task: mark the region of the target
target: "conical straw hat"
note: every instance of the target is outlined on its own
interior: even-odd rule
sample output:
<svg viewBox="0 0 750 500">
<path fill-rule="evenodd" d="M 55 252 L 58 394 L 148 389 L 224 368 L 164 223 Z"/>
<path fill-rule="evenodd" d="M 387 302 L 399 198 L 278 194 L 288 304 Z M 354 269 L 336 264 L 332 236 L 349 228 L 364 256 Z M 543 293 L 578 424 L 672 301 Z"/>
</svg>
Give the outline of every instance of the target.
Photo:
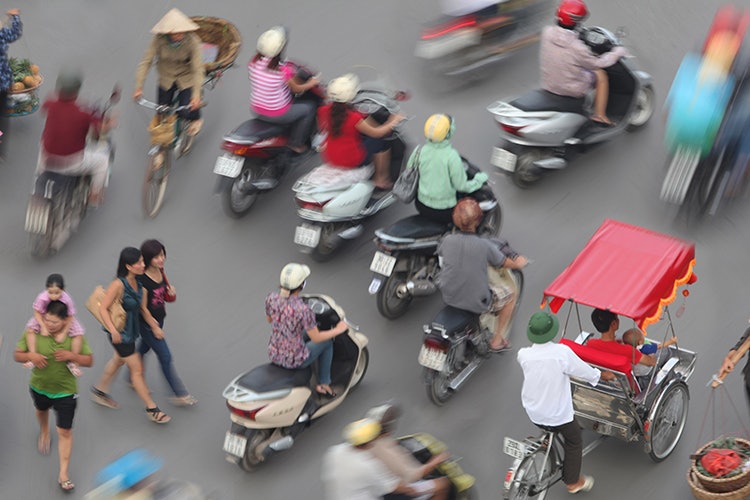
<svg viewBox="0 0 750 500">
<path fill-rule="evenodd" d="M 177 8 L 173 8 L 165 15 L 161 19 L 151 30 L 151 33 L 156 34 L 161 34 L 180 33 L 199 30 L 199 26 Z"/>
</svg>

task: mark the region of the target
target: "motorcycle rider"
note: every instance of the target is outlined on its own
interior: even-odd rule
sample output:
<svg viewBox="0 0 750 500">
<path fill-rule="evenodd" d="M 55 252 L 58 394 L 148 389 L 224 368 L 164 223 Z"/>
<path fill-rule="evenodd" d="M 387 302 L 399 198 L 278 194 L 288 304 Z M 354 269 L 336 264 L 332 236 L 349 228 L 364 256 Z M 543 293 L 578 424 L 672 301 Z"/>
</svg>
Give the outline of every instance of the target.
<svg viewBox="0 0 750 500">
<path fill-rule="evenodd" d="M 479 190 L 488 179 L 487 173 L 479 172 L 469 181 L 460 154 L 451 145 L 450 140 L 455 130 L 454 120 L 447 114 L 434 114 L 427 119 L 424 126 L 425 144 L 415 149 L 410 157 L 406 168 L 419 168 L 419 180 L 415 205 L 419 213 L 423 216 L 441 223 L 450 223 L 452 219 L 452 212 L 457 202 L 456 192 L 472 193 Z"/>
<path fill-rule="evenodd" d="M 251 88 L 251 108 L 260 120 L 267 122 L 291 127 L 288 148 L 298 155 L 307 151 L 306 140 L 314 127 L 316 107 L 313 103 L 301 101 L 295 102 L 292 95 L 301 94 L 317 86 L 320 82 L 316 76 L 303 81 L 295 73 L 295 67 L 283 59 L 283 53 L 288 41 L 287 30 L 281 26 L 275 26 L 261 34 L 257 41 L 257 52 L 248 64 L 248 69 Z"/>
<path fill-rule="evenodd" d="M 425 498 L 435 500 L 446 500 L 450 491 L 450 480 L 446 477 L 436 477 L 432 479 L 423 479 L 428 475 L 440 464 L 446 461 L 451 456 L 447 451 L 433 456 L 424 464 L 419 461 L 393 438 L 393 434 L 402 410 L 397 404 L 386 403 L 371 409 L 367 412 L 366 417 L 379 423 L 381 427 L 380 435 L 372 442 L 371 453 L 387 466 L 389 470 L 412 488 L 418 492 L 418 498 Z M 385 494 L 384 500 L 403 498 L 415 498 L 407 495 Z"/>
<path fill-rule="evenodd" d="M 366 165 L 372 162 L 375 170 L 373 180 L 375 187 L 385 191 L 391 189 L 393 184 L 390 178 L 390 147 L 385 139 L 404 118 L 402 114 L 392 114 L 383 124 L 379 124 L 371 118 L 356 111 L 350 104 L 359 90 L 359 80 L 356 75 L 349 73 L 331 80 L 327 87 L 327 93 L 331 102 L 318 109 L 317 113 L 320 130 L 326 133 L 325 146 L 321 153 L 323 160 L 330 165 L 343 168 L 352 168 Z"/>
<path fill-rule="evenodd" d="M 488 275 L 488 267 L 512 269 L 521 269 L 528 263 L 526 257 L 515 254 L 509 246 L 498 241 L 480 237 L 476 233 L 477 228 L 482 221 L 483 213 L 477 201 L 469 196 L 461 199 L 453 210 L 453 223 L 461 232 L 448 234 L 441 240 L 437 251 L 442 263 L 438 281 L 438 286 L 447 305 L 479 314 L 490 313 L 496 316 L 495 329 L 489 345 L 491 351 L 497 353 L 510 349 L 511 345 L 505 335 L 517 298 L 513 288 L 503 283 L 490 283 Z"/>
<path fill-rule="evenodd" d="M 200 27 L 177 8 L 172 8 L 151 30 L 154 36 L 137 68 L 133 98 L 137 101 L 144 95 L 142 89 L 149 68 L 156 61 L 158 76 L 158 105 L 171 105 L 175 92 L 177 92 L 180 106 L 190 105 L 190 111 L 180 111 L 180 116 L 189 122 L 187 133 L 194 136 L 200 131 L 203 121 L 200 114 L 201 91 L 205 75 L 201 49 L 201 40 L 195 32 Z"/>
<path fill-rule="evenodd" d="M 594 114 L 590 117 L 593 121 L 608 126 L 613 124 L 606 115 L 609 87 L 607 73 L 602 69 L 612 65 L 628 53 L 622 46 L 617 46 L 610 52 L 597 56 L 590 49 L 579 37 L 579 26 L 588 16 L 588 10 L 583 0 L 562 0 L 557 9 L 557 26 L 546 26 L 542 33 L 540 44 L 540 63 L 542 88 L 554 94 L 579 98 L 584 96 L 592 87 L 596 86 L 594 108 Z"/>
<path fill-rule="evenodd" d="M 93 205 L 99 205 L 103 198 L 103 191 L 107 180 L 110 153 L 106 144 L 98 141 L 86 142 L 89 131 L 96 133 L 104 133 L 115 126 L 114 119 L 107 116 L 103 119 L 93 114 L 77 101 L 83 78 L 81 73 L 76 70 L 67 69 L 60 72 L 56 81 L 56 95 L 44 102 L 41 110 L 47 114 L 41 140 L 41 144 L 36 171 L 37 175 L 44 171 L 54 172 L 65 175 L 77 175 L 92 174 L 91 189 L 88 202 Z"/>
</svg>

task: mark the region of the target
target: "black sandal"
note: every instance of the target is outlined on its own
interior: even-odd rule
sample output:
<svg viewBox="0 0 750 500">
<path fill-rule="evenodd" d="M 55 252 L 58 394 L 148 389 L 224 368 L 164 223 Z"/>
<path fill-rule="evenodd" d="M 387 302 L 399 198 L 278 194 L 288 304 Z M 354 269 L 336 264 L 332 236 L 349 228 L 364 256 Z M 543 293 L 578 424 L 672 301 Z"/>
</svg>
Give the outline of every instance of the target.
<svg viewBox="0 0 750 500">
<path fill-rule="evenodd" d="M 147 417 L 152 421 L 158 424 L 165 424 L 171 421 L 171 417 L 170 417 L 165 413 L 157 406 L 152 408 L 146 408 L 145 411 L 147 413 Z"/>
<path fill-rule="evenodd" d="M 92 401 L 98 404 L 109 408 L 116 409 L 119 407 L 119 404 L 108 394 L 100 390 L 93 385 L 90 390 L 91 396 Z"/>
</svg>

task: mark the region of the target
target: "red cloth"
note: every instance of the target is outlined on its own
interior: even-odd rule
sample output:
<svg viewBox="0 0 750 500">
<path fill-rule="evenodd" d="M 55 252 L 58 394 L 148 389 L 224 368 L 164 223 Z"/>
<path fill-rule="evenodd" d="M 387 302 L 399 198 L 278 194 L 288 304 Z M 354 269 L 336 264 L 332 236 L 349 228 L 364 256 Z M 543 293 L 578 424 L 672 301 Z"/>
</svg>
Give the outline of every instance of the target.
<svg viewBox="0 0 750 500">
<path fill-rule="evenodd" d="M 640 360 L 642 356 L 642 353 L 632 346 L 615 341 L 606 341 L 599 339 L 591 339 L 585 344 L 589 347 L 598 350 L 622 356 L 630 360 L 632 364 L 637 364 Z"/>
<path fill-rule="evenodd" d="M 45 102 L 41 108 L 47 113 L 47 117 L 42 135 L 42 144 L 46 152 L 53 155 L 65 156 L 80 152 L 85 148 L 87 135 L 91 126 L 96 124 L 97 120 L 87 111 L 80 107 L 76 101 L 65 101 L 53 99 Z"/>
<path fill-rule="evenodd" d="M 334 137 L 331 131 L 330 119 L 331 103 L 318 109 L 318 122 L 322 130 L 327 132 L 325 148 L 322 152 L 322 156 L 325 162 L 331 165 L 339 167 L 352 168 L 360 166 L 364 160 L 367 153 L 363 143 L 361 134 L 356 128 L 357 123 L 365 119 L 365 115 L 351 109 L 347 111 L 346 119 L 342 126 L 340 135 Z"/>
<path fill-rule="evenodd" d="M 715 477 L 721 477 L 737 469 L 743 463 L 743 459 L 736 451 L 729 449 L 715 448 L 709 450 L 701 459 L 701 464 L 708 473 Z"/>
</svg>

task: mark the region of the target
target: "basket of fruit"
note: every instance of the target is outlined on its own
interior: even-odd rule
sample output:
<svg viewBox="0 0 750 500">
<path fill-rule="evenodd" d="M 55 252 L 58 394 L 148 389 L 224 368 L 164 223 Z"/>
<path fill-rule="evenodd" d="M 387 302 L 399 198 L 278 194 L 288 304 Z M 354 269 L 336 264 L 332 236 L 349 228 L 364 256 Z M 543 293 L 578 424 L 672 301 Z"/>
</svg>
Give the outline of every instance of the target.
<svg viewBox="0 0 750 500">
<path fill-rule="evenodd" d="M 21 116 L 30 114 L 38 110 L 40 102 L 37 93 L 37 89 L 41 86 L 43 79 L 39 72 L 39 68 L 27 59 L 19 59 L 11 57 L 9 62 L 13 76 L 13 82 L 8 92 L 8 99 L 7 106 L 5 111 L 7 116 Z"/>
</svg>

